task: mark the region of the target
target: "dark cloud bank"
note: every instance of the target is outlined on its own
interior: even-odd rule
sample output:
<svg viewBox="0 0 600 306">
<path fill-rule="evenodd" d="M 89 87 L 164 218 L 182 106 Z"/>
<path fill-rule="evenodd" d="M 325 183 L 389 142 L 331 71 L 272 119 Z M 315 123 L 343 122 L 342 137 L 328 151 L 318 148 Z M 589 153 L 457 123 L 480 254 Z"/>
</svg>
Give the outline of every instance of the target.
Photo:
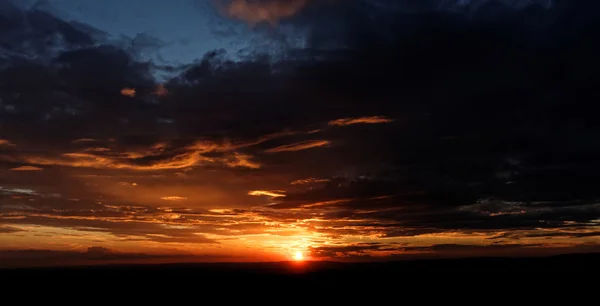
<svg viewBox="0 0 600 306">
<path fill-rule="evenodd" d="M 595 237 L 598 231 L 581 231 L 600 225 L 600 208 L 598 204 L 600 177 L 599 68 L 600 7 L 593 1 L 554 1 L 551 7 L 535 4 L 517 9 L 493 1 L 467 9 L 432 9 L 439 6 L 392 6 L 392 1 L 348 1 L 332 5 L 309 3 L 300 13 L 279 22 L 312 29 L 308 47 L 301 50 L 289 50 L 277 61 L 258 55 L 242 62 L 229 61 L 226 50 L 213 50 L 164 85 L 169 93 L 157 95 L 152 63 L 136 62 L 129 51 L 100 43 L 85 26 L 65 22 L 41 11 L 19 12 L 4 0 L 0 17 L 0 137 L 15 145 L 0 147 L 3 169 L 31 165 L 55 175 L 37 179 L 38 186 L 65 188 L 68 169 L 91 168 L 100 171 L 127 170 L 175 170 L 193 166 L 267 178 L 277 177 L 286 182 L 310 178 L 318 183 L 264 186 L 265 191 L 286 189 L 286 195 L 269 203 L 269 208 L 309 213 L 317 208 L 327 220 L 368 220 L 351 224 L 355 233 L 376 227 L 387 237 L 450 232 L 531 230 L 543 228 L 562 230 L 564 236 Z M 329 257 L 344 251 L 356 252 L 382 248 L 378 245 L 362 245 L 349 249 L 323 248 L 314 252 Z M 373 117 L 390 118 L 381 123 L 327 124 L 334 119 Z M 17 175 L 2 174 L 1 186 L 20 183 Z M 137 89 L 134 98 L 120 93 L 124 87 Z M 257 31 L 272 31 L 277 36 L 277 28 L 257 25 Z M 322 232 L 341 233 L 333 224 Z M 449 246 L 431 246 L 428 250 L 442 251 Z M 1 227 L 0 233 L 16 231 L 11 227 Z"/>
</svg>

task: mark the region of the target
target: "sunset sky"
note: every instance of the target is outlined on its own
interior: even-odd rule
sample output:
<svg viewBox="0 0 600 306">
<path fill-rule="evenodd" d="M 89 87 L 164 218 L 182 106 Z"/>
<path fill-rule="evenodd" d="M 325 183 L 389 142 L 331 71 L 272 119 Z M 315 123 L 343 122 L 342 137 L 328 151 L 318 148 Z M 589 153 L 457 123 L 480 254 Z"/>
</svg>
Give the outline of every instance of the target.
<svg viewBox="0 0 600 306">
<path fill-rule="evenodd" d="M 261 1 L 155 0 L 142 1 L 0 1 L 0 265 L 84 264 L 97 261 L 142 262 L 193 261 L 274 261 L 298 259 L 355 261 L 462 256 L 533 255 L 600 251 L 600 129 L 597 82 L 598 60 L 598 5 L 584 1 L 320 0 Z"/>
</svg>

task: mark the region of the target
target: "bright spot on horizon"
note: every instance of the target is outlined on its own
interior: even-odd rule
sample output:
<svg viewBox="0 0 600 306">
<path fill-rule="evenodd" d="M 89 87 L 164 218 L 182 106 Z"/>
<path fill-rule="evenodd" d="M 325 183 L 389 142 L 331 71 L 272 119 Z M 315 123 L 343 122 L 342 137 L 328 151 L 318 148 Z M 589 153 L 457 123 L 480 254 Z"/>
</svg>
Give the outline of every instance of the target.
<svg viewBox="0 0 600 306">
<path fill-rule="evenodd" d="M 294 256 L 294 260 L 299 261 L 300 261 L 304 260 L 304 256 L 302 252 L 298 251 L 297 251 Z"/>
</svg>

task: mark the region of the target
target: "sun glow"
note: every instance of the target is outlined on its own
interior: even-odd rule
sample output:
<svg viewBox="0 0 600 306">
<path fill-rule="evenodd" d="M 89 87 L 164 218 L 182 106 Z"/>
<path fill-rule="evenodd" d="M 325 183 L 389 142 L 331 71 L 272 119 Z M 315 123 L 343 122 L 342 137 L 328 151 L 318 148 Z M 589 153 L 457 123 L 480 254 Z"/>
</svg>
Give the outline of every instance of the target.
<svg viewBox="0 0 600 306">
<path fill-rule="evenodd" d="M 298 261 L 302 261 L 304 260 L 304 256 L 302 252 L 298 251 L 294 254 L 294 260 Z"/>
</svg>

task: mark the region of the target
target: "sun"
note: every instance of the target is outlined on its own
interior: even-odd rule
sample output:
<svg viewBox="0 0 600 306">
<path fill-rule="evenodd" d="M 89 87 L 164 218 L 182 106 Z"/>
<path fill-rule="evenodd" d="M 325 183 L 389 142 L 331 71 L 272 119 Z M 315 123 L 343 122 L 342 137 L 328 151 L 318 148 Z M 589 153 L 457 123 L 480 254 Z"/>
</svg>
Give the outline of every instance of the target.
<svg viewBox="0 0 600 306">
<path fill-rule="evenodd" d="M 294 254 L 294 260 L 298 261 L 302 261 L 304 260 L 304 256 L 302 252 L 298 251 Z"/>
</svg>

